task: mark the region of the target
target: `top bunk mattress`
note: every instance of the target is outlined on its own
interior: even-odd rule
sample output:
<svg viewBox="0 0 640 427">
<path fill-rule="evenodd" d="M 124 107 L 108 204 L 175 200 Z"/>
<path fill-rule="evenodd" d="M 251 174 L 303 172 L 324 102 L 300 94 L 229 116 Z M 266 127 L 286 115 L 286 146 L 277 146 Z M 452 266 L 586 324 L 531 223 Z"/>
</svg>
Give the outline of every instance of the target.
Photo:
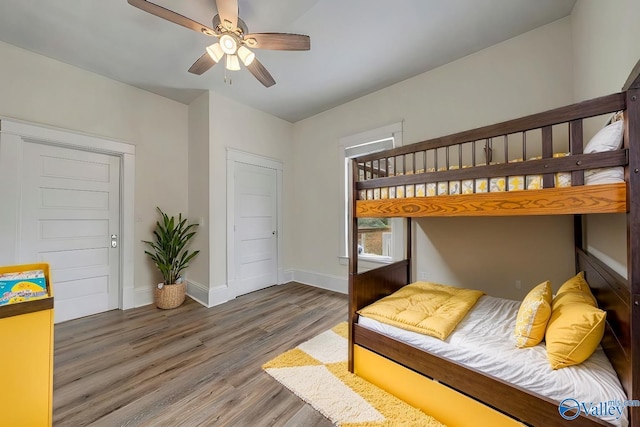
<svg viewBox="0 0 640 427">
<path fill-rule="evenodd" d="M 551 369 L 548 361 L 544 342 L 536 346 L 527 348 L 517 348 L 514 335 L 515 324 L 520 302 L 488 296 L 483 296 L 445 341 L 426 335 L 402 329 L 359 315 L 359 325 L 462 364 L 559 402 L 568 398 L 587 403 L 612 402 L 620 403 L 621 412 L 600 418 L 616 426 L 628 427 L 627 411 L 622 404 L 628 399 L 610 362 L 600 346 L 591 357 L 581 364 L 556 370 Z"/>
</svg>

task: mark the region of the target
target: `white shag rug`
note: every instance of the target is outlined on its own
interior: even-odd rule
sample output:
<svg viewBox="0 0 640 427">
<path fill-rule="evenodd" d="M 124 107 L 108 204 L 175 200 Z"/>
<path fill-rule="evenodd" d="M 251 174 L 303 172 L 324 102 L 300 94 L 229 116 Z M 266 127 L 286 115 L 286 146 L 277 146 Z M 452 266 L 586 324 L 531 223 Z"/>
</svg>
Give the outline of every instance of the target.
<svg viewBox="0 0 640 427">
<path fill-rule="evenodd" d="M 403 425 L 420 426 L 443 426 L 438 421 L 379 388 L 348 372 L 347 367 L 347 323 L 344 322 L 266 363 L 263 368 L 266 372 L 337 425 L 353 427 Z"/>
</svg>

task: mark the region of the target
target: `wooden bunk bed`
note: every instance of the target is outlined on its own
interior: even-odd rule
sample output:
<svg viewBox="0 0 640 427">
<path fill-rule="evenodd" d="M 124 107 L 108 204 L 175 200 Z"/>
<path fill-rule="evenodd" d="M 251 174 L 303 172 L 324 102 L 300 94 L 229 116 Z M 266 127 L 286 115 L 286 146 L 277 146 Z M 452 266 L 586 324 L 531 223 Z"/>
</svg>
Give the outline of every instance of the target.
<svg viewBox="0 0 640 427">
<path fill-rule="evenodd" d="M 403 397 L 402 387 L 422 387 L 436 406 L 451 405 L 443 411 L 456 412 L 464 411 L 452 405 L 477 405 L 497 413 L 506 420 L 536 426 L 566 425 L 567 421 L 559 416 L 558 402 L 359 325 L 357 311 L 411 282 L 411 218 L 443 216 L 574 215 L 576 273 L 583 270 L 600 309 L 607 311 L 606 331 L 601 344 L 614 369 L 629 400 L 640 400 L 640 61 L 626 82 L 622 92 L 513 120 L 352 159 L 352 174 L 350 218 L 349 309 L 349 369 Z M 406 258 L 367 272 L 358 272 L 358 217 L 407 217 Z M 627 213 L 628 278 L 622 277 L 583 249 L 583 215 L 594 213 Z M 624 118 L 624 142 L 620 149 L 604 152 L 584 153 L 583 120 L 621 112 Z M 508 177 L 540 178 L 541 189 L 517 188 L 513 191 L 479 192 L 478 183 Z M 624 168 L 624 182 L 585 186 L 585 171 L 611 167 Z M 597 417 L 581 415 L 569 424 L 579 426 L 610 425 Z M 567 129 L 567 155 L 554 155 L 558 145 L 557 128 Z M 631 426 L 640 427 L 640 407 L 628 407 L 628 419 Z M 558 188 L 553 184 L 558 172 L 570 176 L 571 186 Z M 522 148 L 518 152 L 519 159 L 511 160 L 514 137 Z M 458 185 L 464 182 L 471 186 L 470 194 L 462 194 Z M 539 152 L 532 148 L 533 134 L 538 134 Z M 502 152 L 502 161 L 493 162 L 490 153 Z M 397 372 L 407 372 L 412 379 L 400 379 Z M 443 183 L 443 193 L 454 193 L 438 195 L 437 186 Z M 447 400 L 450 392 L 463 400 Z M 425 189 L 431 189 L 433 195 L 425 194 Z"/>
</svg>

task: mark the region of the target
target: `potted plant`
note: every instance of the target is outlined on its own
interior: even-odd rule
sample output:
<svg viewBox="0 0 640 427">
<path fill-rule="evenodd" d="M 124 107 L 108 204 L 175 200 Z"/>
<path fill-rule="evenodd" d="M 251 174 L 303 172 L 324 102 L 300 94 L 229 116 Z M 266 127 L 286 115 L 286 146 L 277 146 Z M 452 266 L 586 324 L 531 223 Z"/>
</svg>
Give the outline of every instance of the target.
<svg viewBox="0 0 640 427">
<path fill-rule="evenodd" d="M 156 241 L 143 241 L 150 249 L 144 251 L 153 261 L 163 276 L 163 281 L 154 290 L 155 301 L 158 308 L 165 309 L 175 308 L 182 304 L 185 298 L 186 284 L 180 273 L 188 267 L 189 263 L 200 251 L 189 252 L 186 248 L 187 243 L 194 237 L 197 224 L 187 224 L 187 219 L 179 215 L 177 221 L 174 216 L 170 217 L 158 207 L 158 211 L 162 217 L 161 221 L 157 221 L 154 233 Z"/>
</svg>

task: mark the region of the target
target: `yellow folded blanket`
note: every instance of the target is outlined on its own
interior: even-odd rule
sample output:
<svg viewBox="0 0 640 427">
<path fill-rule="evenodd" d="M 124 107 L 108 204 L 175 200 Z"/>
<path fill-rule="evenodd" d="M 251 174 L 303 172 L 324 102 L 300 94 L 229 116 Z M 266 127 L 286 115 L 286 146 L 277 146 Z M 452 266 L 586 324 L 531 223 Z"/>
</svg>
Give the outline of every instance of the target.
<svg viewBox="0 0 640 427">
<path fill-rule="evenodd" d="M 446 339 L 477 301 L 484 293 L 482 291 L 460 288 L 427 282 L 415 282 L 415 283 L 407 285 L 395 292 L 358 311 L 360 315 L 408 330 L 433 336 L 442 340 Z"/>
</svg>

